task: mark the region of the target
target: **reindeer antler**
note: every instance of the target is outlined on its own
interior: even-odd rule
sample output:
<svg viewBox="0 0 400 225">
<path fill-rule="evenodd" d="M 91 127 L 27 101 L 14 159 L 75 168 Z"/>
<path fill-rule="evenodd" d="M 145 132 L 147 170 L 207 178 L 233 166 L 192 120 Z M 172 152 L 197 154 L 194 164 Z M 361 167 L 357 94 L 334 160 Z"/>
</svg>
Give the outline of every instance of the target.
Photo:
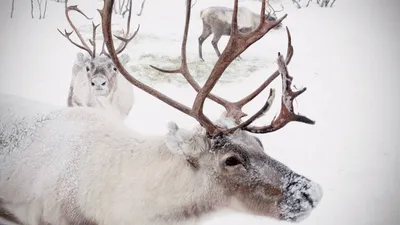
<svg viewBox="0 0 400 225">
<path fill-rule="evenodd" d="M 60 33 L 62 35 L 70 41 L 74 45 L 81 49 L 85 50 L 92 58 L 96 58 L 96 31 L 100 24 L 95 25 L 92 21 L 92 26 L 93 32 L 92 39 L 89 39 L 89 42 L 93 48 L 92 50 L 85 41 L 81 34 L 73 23 L 69 16 L 70 11 L 75 11 L 79 13 L 89 20 L 91 20 L 94 18 L 90 18 L 75 5 L 68 6 L 68 0 L 65 0 L 65 13 L 67 20 L 71 27 L 72 27 L 73 31 L 69 32 L 65 29 L 64 33 L 57 29 Z M 124 37 L 114 36 L 121 41 L 120 45 L 117 50 L 117 55 L 123 52 L 130 41 L 132 41 L 139 31 L 140 25 L 138 27 L 131 37 L 129 37 L 131 16 L 132 6 L 132 0 L 129 0 L 129 13 L 126 31 L 126 34 L 123 30 Z M 82 45 L 75 42 L 69 37 L 75 32 L 79 39 Z M 104 54 L 109 57 L 111 56 L 106 52 L 104 47 L 106 43 L 103 43 L 102 48 L 100 55 Z"/>
<path fill-rule="evenodd" d="M 199 93 L 200 88 L 199 84 L 195 81 L 193 77 L 190 73 L 187 65 L 186 48 L 187 39 L 189 27 L 190 15 L 191 11 L 191 7 L 187 7 L 185 25 L 183 39 L 181 47 L 181 65 L 179 69 L 171 70 L 162 69 L 158 67 L 151 65 L 150 66 L 155 69 L 161 72 L 168 73 L 181 73 L 192 87 Z M 242 111 L 242 108 L 255 97 L 251 98 L 247 98 L 240 100 L 236 102 L 231 102 L 210 93 L 207 96 L 208 98 L 221 105 L 225 108 L 227 112 L 227 116 L 234 118 L 238 123 L 241 118 L 248 115 Z M 286 16 L 286 15 L 279 20 L 273 23 L 269 23 L 262 19 L 260 24 L 258 28 L 252 33 L 250 35 L 258 34 L 263 36 L 271 29 L 280 23 Z M 241 37 L 246 36 L 240 34 L 237 32 L 230 38 L 231 49 L 234 44 L 231 40 Z M 249 46 L 261 38 L 260 36 L 257 40 L 253 40 L 248 46 L 243 46 L 239 54 L 246 50 Z M 224 61 L 227 65 L 220 74 L 219 76 L 221 76 L 223 72 L 227 67 L 236 57 L 228 59 L 230 61 Z M 221 64 L 222 54 L 220 58 L 214 67 L 214 68 L 212 73 L 217 74 L 215 71 L 216 67 Z M 264 15 L 261 15 L 261 18 L 264 18 L 266 5 L 263 1 L 262 8 L 262 12 L 264 12 Z M 264 87 L 257 90 L 256 96 L 265 89 L 266 85 Z M 227 55 L 226 51 L 229 47 L 229 42 L 223 54 Z M 237 9 L 234 8 L 233 15 L 237 15 Z M 264 27 L 264 29 L 260 31 L 260 27 Z"/>
<path fill-rule="evenodd" d="M 144 7 L 146 0 L 143 0 L 142 5 L 141 3 L 141 7 L 139 13 L 137 13 L 137 16 L 141 16 L 143 12 Z"/>
<path fill-rule="evenodd" d="M 275 91 L 271 89 L 270 94 L 266 102 L 260 110 L 243 123 L 234 128 L 228 129 L 224 129 L 213 124 L 208 117 L 204 116 L 203 109 L 205 99 L 208 98 L 225 107 L 227 111 L 227 116 L 233 118 L 238 121 L 246 114 L 242 111 L 242 107 L 253 99 L 271 83 L 281 73 L 288 71 L 281 68 L 270 76 L 261 86 L 248 96 L 234 103 L 228 101 L 210 93 L 217 82 L 231 62 L 250 46 L 264 36 L 267 32 L 280 23 L 286 18 L 287 14 L 273 22 L 265 20 L 265 14 L 266 2 L 263 0 L 260 18 L 260 24 L 257 29 L 250 33 L 243 34 L 238 32 L 237 18 L 238 4 L 238 0 L 235 0 L 232 21 L 232 32 L 227 46 L 216 63 L 203 87 L 200 88 L 198 84 L 190 74 L 187 66 L 186 55 L 186 45 L 189 26 L 191 4 L 191 0 L 187 0 L 185 27 L 181 49 L 182 58 L 180 68 L 175 70 L 166 70 L 151 66 L 159 71 L 169 73 L 181 73 L 189 83 L 197 92 L 192 108 L 190 108 L 178 102 L 142 83 L 130 75 L 128 71 L 122 66 L 117 56 L 112 39 L 111 27 L 112 7 L 115 0 L 106 0 L 103 9 L 99 11 L 101 15 L 104 38 L 111 57 L 118 69 L 125 78 L 134 85 L 164 102 L 190 116 L 196 119 L 206 130 L 208 135 L 215 136 L 223 133 L 227 134 L 233 132 L 237 129 L 245 129 L 251 132 L 264 133 L 264 127 L 248 127 L 252 122 L 266 112 L 271 105 L 275 95 Z M 284 116 L 285 109 L 281 109 L 280 117 L 288 122 L 278 121 L 279 126 L 275 125 L 273 131 L 277 130 L 291 121 L 301 121 L 292 117 Z M 289 95 L 284 93 L 285 103 L 287 103 L 287 96 L 292 95 L 289 93 L 294 93 L 290 101 L 305 91 L 296 92 L 292 92 L 287 82 L 289 80 L 291 85 L 291 79 L 286 79 L 284 88 Z M 287 28 L 288 40 L 288 52 L 285 65 L 289 63 L 293 53 L 293 48 L 291 44 L 291 38 L 289 30 Z M 287 108 L 293 115 L 293 106 Z M 285 74 L 285 78 L 289 76 Z"/>
<path fill-rule="evenodd" d="M 269 2 L 268 0 L 268 15 L 270 15 L 272 10 L 272 16 L 273 14 L 275 17 L 276 13 L 276 12 L 280 12 L 284 10 L 284 6 L 281 4 L 280 3 L 281 9 L 279 10 L 275 10 Z"/>
<path fill-rule="evenodd" d="M 90 18 L 84 13 L 79 9 L 77 5 L 74 5 L 68 6 L 68 0 L 65 0 L 65 14 L 68 21 L 68 22 L 73 30 L 74 31 L 68 32 L 64 29 L 64 33 L 57 29 L 60 33 L 62 35 L 66 38 L 74 45 L 88 52 L 88 53 L 93 59 L 95 56 L 95 49 L 92 51 L 88 45 L 83 38 L 81 34 L 73 23 L 69 16 L 69 12 L 71 11 L 75 11 L 79 13 L 89 20 L 93 20 Z M 73 41 L 70 37 L 73 32 L 75 32 L 79 39 L 82 44 L 83 45 L 80 45 Z M 93 41 L 89 41 L 92 43 L 96 42 L 95 41 L 95 35 L 96 29 L 99 25 L 95 26 L 92 22 L 93 26 Z"/>
<path fill-rule="evenodd" d="M 117 35 L 113 35 L 122 42 L 120 44 L 116 51 L 116 53 L 117 55 L 123 52 L 124 50 L 130 42 L 131 41 L 132 41 L 137 34 L 140 28 L 140 24 L 138 24 L 138 26 L 134 33 L 133 33 L 131 37 L 129 37 L 130 27 L 131 18 L 132 14 L 132 0 L 129 0 L 128 20 L 127 22 L 126 33 L 123 30 L 123 33 L 124 37 L 116 36 Z M 103 54 L 109 57 L 110 57 L 110 54 L 105 51 L 105 43 L 106 41 L 104 40 L 101 53 L 100 54 L 100 55 Z M 145 0 L 142 4 L 142 8 L 143 7 Z"/>
</svg>

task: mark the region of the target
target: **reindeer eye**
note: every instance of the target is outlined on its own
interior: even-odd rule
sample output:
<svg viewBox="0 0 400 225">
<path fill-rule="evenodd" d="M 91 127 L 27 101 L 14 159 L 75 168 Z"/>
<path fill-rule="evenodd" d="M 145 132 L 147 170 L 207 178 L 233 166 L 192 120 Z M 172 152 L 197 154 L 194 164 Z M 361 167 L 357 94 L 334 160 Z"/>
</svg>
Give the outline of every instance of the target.
<svg viewBox="0 0 400 225">
<path fill-rule="evenodd" d="M 112 70 L 117 71 L 117 68 L 115 67 L 112 68 L 114 69 Z"/>
<path fill-rule="evenodd" d="M 235 166 L 242 163 L 240 161 L 237 157 L 231 156 L 229 157 L 225 160 L 225 165 L 228 166 Z"/>
<path fill-rule="evenodd" d="M 89 72 L 90 70 L 90 69 L 87 65 L 86 67 L 86 71 Z"/>
</svg>

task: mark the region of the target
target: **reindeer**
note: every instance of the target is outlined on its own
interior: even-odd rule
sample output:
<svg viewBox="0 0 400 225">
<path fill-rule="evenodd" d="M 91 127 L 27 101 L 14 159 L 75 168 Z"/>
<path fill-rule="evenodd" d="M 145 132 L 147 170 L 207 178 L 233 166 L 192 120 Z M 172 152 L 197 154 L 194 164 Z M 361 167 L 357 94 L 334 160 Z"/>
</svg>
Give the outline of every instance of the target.
<svg viewBox="0 0 400 225">
<path fill-rule="evenodd" d="M 94 49 L 90 49 L 89 45 L 85 42 L 81 34 L 71 20 L 69 16 L 70 11 L 75 11 L 81 14 L 87 19 L 91 19 L 79 9 L 76 5 L 68 6 L 68 1 L 65 1 L 65 14 L 68 21 L 73 30 L 72 32 L 63 31 L 57 30 L 74 45 L 88 53 L 88 55 L 79 52 L 73 66 L 67 102 L 68 107 L 94 107 L 101 108 L 107 111 L 114 113 L 122 118 L 126 118 L 134 105 L 133 86 L 122 76 L 121 76 L 109 57 L 108 53 L 106 52 L 103 44 L 102 50 L 98 56 L 96 53 L 96 30 L 100 24 L 96 25 L 92 22 L 93 30 L 93 37 L 89 41 Z M 140 27 L 139 26 L 129 41 L 121 43 L 117 51 L 118 55 L 123 52 L 128 44 L 136 35 Z M 125 54 L 121 54 L 120 58 L 124 65 L 128 63 L 130 59 L 129 55 Z M 73 41 L 70 37 L 74 31 L 81 42 L 81 45 Z M 130 24 L 128 24 L 126 35 L 130 33 Z M 130 9 L 132 8 L 132 0 L 129 1 Z M 131 18 L 131 10 L 128 10 L 129 16 Z"/>
<path fill-rule="evenodd" d="M 68 225 L 79 224 L 102 225 L 154 225 L 183 224 L 200 221 L 205 215 L 226 208 L 231 208 L 255 215 L 269 217 L 284 221 L 298 222 L 306 218 L 322 199 L 322 189 L 317 183 L 297 173 L 265 153 L 263 143 L 254 135 L 277 131 L 293 121 L 314 124 L 308 117 L 294 113 L 293 100 L 307 89 L 296 91 L 291 89 L 292 79 L 287 68 L 293 54 L 290 32 L 287 27 L 288 45 L 286 59 L 278 53 L 278 69 L 258 88 L 248 96 L 237 102 L 232 102 L 210 93 L 224 71 L 236 57 L 284 19 L 286 15 L 272 23 L 262 22 L 258 29 L 246 35 L 239 33 L 237 26 L 232 26 L 232 34 L 226 50 L 221 55 L 204 86 L 200 87 L 190 74 L 186 59 L 186 45 L 190 21 L 191 1 L 187 0 L 185 29 L 181 49 L 181 68 L 171 71 L 152 66 L 167 73 L 180 72 L 197 92 L 191 109 L 137 80 L 124 68 L 114 47 L 111 29 L 112 11 L 114 0 L 105 0 L 103 9 L 99 10 L 102 20 L 103 33 L 108 51 L 115 66 L 130 83 L 198 121 L 200 126 L 186 130 L 172 122 L 168 124 L 168 133 L 163 136 L 145 136 L 126 127 L 122 121 L 97 108 L 87 107 L 57 107 L 11 95 L 2 95 L 0 99 L 0 162 L 0 216 L 17 224 L 53 224 Z M 280 114 L 268 125 L 262 126 L 251 125 L 253 121 L 268 111 L 275 97 L 275 90 L 271 89 L 265 104 L 254 115 L 243 121 L 244 113 L 241 108 L 255 98 L 280 74 L 282 81 L 282 93 Z M 227 109 L 221 118 L 213 122 L 203 113 L 203 106 L 207 97 Z M 232 24 L 236 24 L 239 0 L 235 0 Z M 265 1 L 263 1 L 261 15 L 264 16 Z"/>
<path fill-rule="evenodd" d="M 203 24 L 203 29 L 201 34 L 198 39 L 199 48 L 198 46 L 199 57 L 201 61 L 204 61 L 202 54 L 202 45 L 205 40 L 213 33 L 213 38 L 211 43 L 218 57 L 220 57 L 221 54 L 218 48 L 218 43 L 222 36 L 230 36 L 231 32 L 233 9 L 231 8 L 219 6 L 213 6 L 205 9 L 200 12 L 200 16 Z M 259 25 L 262 21 L 266 20 L 270 22 L 273 22 L 277 20 L 275 13 L 275 9 L 271 15 L 271 13 L 265 14 L 265 12 L 261 18 L 259 14 L 253 12 L 245 7 L 238 7 L 238 20 L 239 32 L 246 33 L 254 31 Z M 283 25 L 279 24 L 274 29 L 278 29 Z M 269 8 L 273 9 L 269 4 L 268 2 Z M 240 59 L 240 56 L 237 57 Z"/>
</svg>

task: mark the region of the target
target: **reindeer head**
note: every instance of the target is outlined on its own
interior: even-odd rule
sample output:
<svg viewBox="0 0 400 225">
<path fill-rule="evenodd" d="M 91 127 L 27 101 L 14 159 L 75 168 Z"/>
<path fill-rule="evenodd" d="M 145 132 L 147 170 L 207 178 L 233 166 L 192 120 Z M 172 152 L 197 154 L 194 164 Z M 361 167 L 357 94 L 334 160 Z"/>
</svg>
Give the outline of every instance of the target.
<svg viewBox="0 0 400 225">
<path fill-rule="evenodd" d="M 120 72 L 130 82 L 137 87 L 197 120 L 201 126 L 193 132 L 181 129 L 174 123 L 169 123 L 169 132 L 166 137 L 166 145 L 172 153 L 180 155 L 193 170 L 207 174 L 207 180 L 221 190 L 218 197 L 230 207 L 253 214 L 267 216 L 286 221 L 300 221 L 308 216 L 313 208 L 317 206 L 322 197 L 322 190 L 320 186 L 307 178 L 296 173 L 281 163 L 268 156 L 260 140 L 250 133 L 263 134 L 276 131 L 286 126 L 290 122 L 295 121 L 310 124 L 316 123 L 305 116 L 294 113 L 293 101 L 307 89 L 296 91 L 292 90 L 292 78 L 289 74 L 287 67 L 293 55 L 293 49 L 290 32 L 287 27 L 288 45 L 286 60 L 279 52 L 277 61 L 279 69 L 272 74 L 263 84 L 252 93 L 239 101 L 232 102 L 210 93 L 230 63 L 250 46 L 283 21 L 287 15 L 272 22 L 264 20 L 256 30 L 246 34 L 239 33 L 237 22 L 238 0 L 235 0 L 232 21 L 232 32 L 228 44 L 216 63 L 203 87 L 196 82 L 187 67 L 186 52 L 186 46 L 189 27 L 191 4 L 190 0 L 186 1 L 186 20 L 181 50 L 181 67 L 174 70 L 167 70 L 152 66 L 150 67 L 165 73 L 181 73 L 197 93 L 191 108 L 187 107 L 139 81 L 130 75 L 120 62 L 114 49 L 111 28 L 112 7 L 115 0 L 105 0 L 103 9 L 99 11 L 101 15 L 103 33 L 111 58 Z M 282 79 L 282 89 L 281 108 L 279 113 L 270 124 L 263 126 L 251 126 L 252 122 L 268 111 L 275 97 L 275 91 L 271 89 L 268 98 L 259 111 L 245 121 L 241 121 L 246 114 L 242 110 L 243 106 L 252 100 L 280 75 Z M 226 110 L 225 116 L 214 124 L 203 112 L 203 105 L 207 98 L 223 106 Z M 265 16 L 266 0 L 262 0 L 261 18 Z"/>
<path fill-rule="evenodd" d="M 77 5 L 68 6 L 68 0 L 65 0 L 65 14 L 67 19 L 73 30 L 72 32 L 67 32 L 65 29 L 64 33 L 59 30 L 58 31 L 74 45 L 88 53 L 88 55 L 84 55 L 83 53 L 78 53 L 77 58 L 73 67 L 74 74 L 81 73 L 81 72 L 86 73 L 90 90 L 95 96 L 100 96 L 107 97 L 112 91 L 116 89 L 117 83 L 117 77 L 119 73 L 109 55 L 106 51 L 104 41 L 102 46 L 102 50 L 99 55 L 96 55 L 96 30 L 100 24 L 96 25 L 92 22 L 93 32 L 92 37 L 89 41 L 93 48 L 91 49 L 75 26 L 72 22 L 69 16 L 70 11 L 75 11 L 79 13 L 89 20 L 92 20 L 78 8 Z M 131 38 L 127 39 L 120 37 L 121 43 L 117 50 L 117 54 L 122 53 L 128 44 L 136 35 L 140 27 L 139 25 L 137 29 L 134 33 Z M 130 59 L 129 55 L 125 54 L 121 54 L 120 59 L 123 65 L 126 65 Z M 75 32 L 82 44 L 75 43 L 70 37 L 73 32 Z M 130 25 L 128 22 L 126 35 L 130 33 Z M 129 9 L 132 9 L 132 0 L 129 5 L 130 5 Z M 131 16 L 131 10 L 129 10 L 129 19 Z"/>
<path fill-rule="evenodd" d="M 102 55 L 93 58 L 86 56 L 82 53 L 78 53 L 77 58 L 74 65 L 74 70 L 80 73 L 85 73 L 87 78 L 87 83 L 92 93 L 96 96 L 108 96 L 117 86 L 117 77 L 119 72 L 110 58 L 106 56 Z M 119 57 L 123 65 L 126 65 L 130 59 L 129 55 L 125 54 L 121 54 Z"/>
<path fill-rule="evenodd" d="M 232 209 L 256 215 L 272 217 L 281 220 L 298 222 L 306 218 L 318 204 L 322 196 L 322 190 L 319 185 L 305 177 L 296 173 L 286 166 L 266 154 L 264 147 L 260 140 L 246 131 L 236 130 L 228 135 L 224 134 L 211 138 L 206 136 L 204 128 L 197 128 L 194 132 L 178 128 L 177 124 L 171 123 L 169 127 L 169 132 L 166 137 L 166 143 L 169 149 L 175 154 L 179 154 L 187 160 L 189 166 L 198 173 L 204 172 L 208 179 L 214 182 L 211 186 L 221 189 L 223 193 L 220 197 L 225 200 L 224 205 Z M 238 125 L 232 120 L 227 118 L 216 122 L 220 126 L 228 129 Z"/>
</svg>

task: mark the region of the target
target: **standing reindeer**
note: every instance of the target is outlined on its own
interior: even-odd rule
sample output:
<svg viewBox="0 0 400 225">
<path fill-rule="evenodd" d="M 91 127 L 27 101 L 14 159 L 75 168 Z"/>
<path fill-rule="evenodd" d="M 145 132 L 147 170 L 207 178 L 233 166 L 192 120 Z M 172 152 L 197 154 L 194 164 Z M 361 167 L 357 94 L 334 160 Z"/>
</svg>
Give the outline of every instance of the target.
<svg viewBox="0 0 400 225">
<path fill-rule="evenodd" d="M 73 44 L 81 49 L 85 50 L 89 54 L 78 53 L 77 58 L 73 66 L 67 102 L 68 107 L 92 107 L 101 108 L 114 114 L 123 119 L 127 117 L 132 108 L 134 103 L 133 88 L 131 84 L 120 74 L 109 57 L 109 54 L 105 52 L 104 43 L 102 50 L 99 55 L 96 55 L 96 29 L 100 26 L 93 23 L 93 37 L 89 41 L 93 48 L 92 50 L 84 40 L 81 33 L 76 29 L 69 16 L 69 11 L 74 11 L 78 12 L 90 20 L 76 5 L 68 6 L 67 0 L 65 2 L 65 14 L 70 25 L 77 35 L 80 40 L 82 45 L 76 43 L 69 37 L 73 32 L 64 31 L 63 34 L 59 29 L 59 32 Z M 129 41 L 121 42 L 117 52 L 119 54 L 123 52 L 127 45 L 136 35 L 139 29 L 139 26 Z M 120 58 L 124 65 L 128 63 L 130 59 L 129 55 L 125 54 L 121 54 Z M 131 17 L 132 0 L 130 0 L 129 17 Z M 130 30 L 130 24 L 128 24 L 126 35 L 128 35 Z"/>
<path fill-rule="evenodd" d="M 88 225 L 176 225 L 199 221 L 204 215 L 225 208 L 231 208 L 255 215 L 270 217 L 285 221 L 300 221 L 306 218 L 322 199 L 322 191 L 318 184 L 299 174 L 266 154 L 262 142 L 251 133 L 266 133 L 278 130 L 292 121 L 314 124 L 312 120 L 294 113 L 293 100 L 306 90 L 295 91 L 291 89 L 292 79 L 286 67 L 294 53 L 288 28 L 288 51 L 285 59 L 279 53 L 278 62 L 279 70 L 275 72 L 253 93 L 237 102 L 231 102 L 210 93 L 224 71 L 236 57 L 284 19 L 286 15 L 273 23 L 262 22 L 258 29 L 245 36 L 238 32 L 238 27 L 232 25 L 232 35 L 227 47 L 216 64 L 204 86 L 200 88 L 189 72 L 186 61 L 186 46 L 192 1 L 187 1 L 186 22 L 182 47 L 182 67 L 174 72 L 181 72 L 198 93 L 191 108 L 181 104 L 135 79 L 123 66 L 114 47 L 111 29 L 112 12 L 114 0 L 105 0 L 104 7 L 100 11 L 104 38 L 112 61 L 124 77 L 137 87 L 197 120 L 201 126 L 193 130 L 184 130 L 172 122 L 168 125 L 169 131 L 165 136 L 144 136 L 126 127 L 123 122 L 99 109 L 87 107 L 56 107 L 10 95 L 2 95 L 0 99 L 0 218 L 19 224 Z M 269 109 L 276 94 L 272 88 L 264 106 L 243 123 L 241 119 L 245 114 L 241 109 L 262 91 L 280 74 L 282 79 L 281 111 L 269 126 L 251 126 L 252 122 Z M 214 124 L 203 112 L 203 105 L 207 97 L 225 107 L 226 114 Z M 232 22 L 236 21 L 238 0 L 235 0 Z M 263 0 L 262 9 L 266 6 Z"/>
<path fill-rule="evenodd" d="M 231 32 L 233 9 L 227 7 L 217 6 L 213 6 L 205 9 L 200 12 L 200 16 L 203 24 L 203 29 L 201 34 L 198 39 L 199 49 L 198 49 L 200 60 L 204 61 L 202 54 L 202 45 L 205 40 L 213 33 L 213 38 L 211 43 L 218 57 L 220 57 L 221 54 L 218 48 L 218 42 L 222 36 L 230 36 Z M 255 13 L 245 7 L 238 7 L 238 19 L 237 19 L 239 30 L 240 32 L 245 33 L 252 32 L 259 26 L 260 22 L 266 20 L 270 22 L 276 21 L 276 16 L 270 13 L 266 14 L 264 13 L 260 20 L 260 14 Z M 283 25 L 279 24 L 274 29 L 278 29 Z"/>
</svg>

